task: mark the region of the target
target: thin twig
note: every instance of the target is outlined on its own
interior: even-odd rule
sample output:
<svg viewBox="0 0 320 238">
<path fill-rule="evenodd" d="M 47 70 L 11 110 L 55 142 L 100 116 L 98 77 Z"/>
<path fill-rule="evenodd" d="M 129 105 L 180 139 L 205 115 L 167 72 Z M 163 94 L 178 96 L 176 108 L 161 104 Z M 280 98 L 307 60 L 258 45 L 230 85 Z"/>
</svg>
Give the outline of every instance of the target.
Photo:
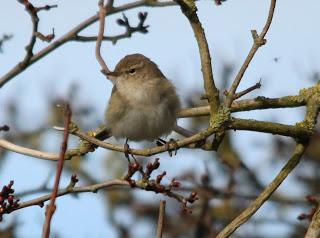
<svg viewBox="0 0 320 238">
<path fill-rule="evenodd" d="M 234 100 L 235 100 L 255 90 L 256 89 L 262 88 L 261 87 L 261 80 L 259 80 L 259 82 L 252 86 L 240 92 L 235 94 L 234 96 Z"/>
<path fill-rule="evenodd" d="M 114 179 L 103 182 L 85 186 L 69 186 L 63 189 L 58 190 L 57 197 L 64 196 L 68 194 L 72 194 L 85 193 L 89 192 L 96 193 L 100 190 L 104 189 L 113 188 L 136 188 L 141 190 L 148 191 L 156 192 L 152 186 L 154 186 L 154 180 L 146 181 L 142 180 L 136 181 L 133 187 L 128 180 L 120 179 Z M 174 191 L 168 189 L 170 185 L 165 185 L 159 184 L 164 191 L 157 191 L 157 193 L 161 193 L 165 196 L 170 197 L 176 200 L 185 206 L 188 203 L 192 203 L 196 200 L 194 197 L 192 202 L 189 197 L 187 198 L 179 194 Z M 12 212 L 18 210 L 28 207 L 34 206 L 38 206 L 43 207 L 45 201 L 50 201 L 52 194 L 48 194 L 25 202 L 19 202 L 17 207 L 13 208 Z M 192 192 L 191 194 L 197 194 Z M 178 189 L 177 187 L 173 189 Z"/>
<path fill-rule="evenodd" d="M 26 54 L 23 60 L 18 64 L 20 68 L 25 69 L 29 63 L 30 63 L 31 58 L 35 55 L 33 53 L 33 49 L 35 45 L 37 37 L 42 35 L 43 36 L 39 31 L 38 33 L 39 18 L 37 14 L 39 11 L 44 10 L 49 10 L 53 8 L 57 7 L 57 5 L 47 5 L 43 7 L 35 7 L 27 0 L 23 0 L 25 1 L 18 1 L 20 2 L 24 5 L 26 10 L 29 14 L 31 18 L 33 27 L 32 26 L 32 31 L 31 38 L 28 44 L 25 48 L 26 50 Z M 54 33 L 51 39 L 51 41 L 54 37 Z"/>
<path fill-rule="evenodd" d="M 120 19 L 116 20 L 120 26 L 124 26 L 127 30 L 122 34 L 117 35 L 113 36 L 103 36 L 102 40 L 106 41 L 110 41 L 113 43 L 111 44 L 116 44 L 120 39 L 129 38 L 135 33 L 139 32 L 144 34 L 148 32 L 147 28 L 150 26 L 144 24 L 147 15 L 146 11 L 145 13 L 140 12 L 138 15 L 139 19 L 139 23 L 135 27 L 131 26 L 129 22 L 127 17 L 123 14 L 124 20 Z M 98 37 L 96 36 L 84 36 L 76 35 L 73 39 L 74 41 L 83 42 L 97 41 Z"/>
<path fill-rule="evenodd" d="M 0 53 L 3 53 L 3 46 L 4 42 L 8 41 L 14 36 L 10 34 L 3 34 L 2 38 L 0 40 Z"/>
<path fill-rule="evenodd" d="M 107 11 L 105 7 L 104 6 L 104 0 L 99 0 L 98 4 L 99 8 L 99 31 L 96 43 L 95 53 L 97 61 L 98 61 L 101 67 L 101 72 L 105 75 L 106 75 L 111 72 L 105 62 L 101 55 L 101 46 L 104 35 L 105 21 L 105 19 Z"/>
<path fill-rule="evenodd" d="M 52 153 L 35 150 L 20 146 L 12 143 L 4 139 L 0 139 L 0 147 L 20 154 L 46 160 L 50 160 L 57 161 L 59 157 L 57 153 Z"/>
<path fill-rule="evenodd" d="M 26 10 L 29 14 L 31 18 L 32 22 L 32 31 L 30 40 L 28 44 L 25 48 L 26 50 L 26 54 L 24 58 L 19 64 L 21 68 L 25 67 L 29 62 L 33 55 L 33 49 L 36 42 L 37 37 L 35 33 L 39 31 L 38 30 L 39 19 L 37 15 L 37 12 L 32 4 L 27 1 L 22 1 L 21 3 L 25 5 L 25 8 Z"/>
<path fill-rule="evenodd" d="M 8 82 L 14 77 L 22 72 L 30 66 L 64 44 L 73 40 L 74 37 L 80 32 L 94 23 L 99 20 L 99 14 L 95 14 L 82 22 L 73 28 L 68 32 L 62 36 L 58 39 L 52 42 L 52 43 L 35 54 L 27 61 L 29 62 L 22 65 L 19 63 L 17 64 L 5 74 L 0 78 L 0 88 Z M 143 0 L 139 0 L 134 2 L 124 4 L 118 7 L 112 8 L 108 11 L 107 15 L 109 15 L 144 6 L 149 7 L 163 7 L 174 6 L 177 4 L 173 1 L 163 2 L 151 2 Z"/>
<path fill-rule="evenodd" d="M 260 35 L 258 35 L 256 31 L 252 29 L 253 44 L 244 62 L 235 78 L 229 91 L 226 99 L 225 104 L 228 107 L 230 107 L 234 99 L 234 96 L 239 85 L 242 79 L 244 74 L 255 54 L 260 47 L 266 43 L 266 41 L 265 37 L 270 27 L 273 17 L 276 4 L 276 0 L 271 0 L 271 2 L 267 19 L 262 31 Z"/>
<path fill-rule="evenodd" d="M 312 220 L 308 228 L 307 232 L 305 236 L 305 238 L 319 238 L 320 236 L 320 206 L 319 204 L 312 218 Z"/>
<path fill-rule="evenodd" d="M 97 191 L 101 189 L 105 189 L 111 187 L 116 187 L 123 186 L 128 187 L 130 186 L 128 182 L 124 180 L 115 179 L 113 180 L 109 180 L 105 182 L 91 185 L 75 187 L 73 188 L 68 188 L 60 189 L 57 194 L 57 197 L 63 196 L 67 194 L 74 194 L 79 193 L 92 192 L 96 193 Z M 32 206 L 38 206 L 43 207 L 43 203 L 50 200 L 52 195 L 52 193 L 46 195 L 24 202 L 20 202 L 18 207 L 14 209 L 17 210 Z"/>
<path fill-rule="evenodd" d="M 66 150 L 67 150 L 69 131 L 65 129 L 63 136 L 63 141 L 61 145 L 61 148 L 59 156 L 59 160 L 57 165 L 57 169 L 54 186 L 52 193 L 51 198 L 50 204 L 46 207 L 46 212 L 45 210 L 46 217 L 45 222 L 43 228 L 43 232 L 42 237 L 45 238 L 49 238 L 50 232 L 51 220 L 56 209 L 55 202 L 56 198 L 58 194 L 59 185 L 62 171 L 65 157 Z M 69 105 L 67 104 L 65 110 L 64 121 L 64 125 L 68 130 L 71 119 L 71 110 Z"/>
<path fill-rule="evenodd" d="M 159 211 L 158 222 L 157 226 L 157 230 L 156 237 L 158 238 L 162 238 L 163 228 L 164 224 L 165 212 L 166 201 L 165 200 L 161 200 L 160 202 Z"/>
</svg>

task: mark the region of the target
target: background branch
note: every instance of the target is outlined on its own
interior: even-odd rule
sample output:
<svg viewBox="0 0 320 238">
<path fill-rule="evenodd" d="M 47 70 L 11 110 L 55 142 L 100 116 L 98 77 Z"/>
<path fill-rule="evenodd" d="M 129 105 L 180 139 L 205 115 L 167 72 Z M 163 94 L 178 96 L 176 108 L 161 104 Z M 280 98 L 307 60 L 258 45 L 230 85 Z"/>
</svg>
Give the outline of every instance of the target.
<svg viewBox="0 0 320 238">
<path fill-rule="evenodd" d="M 46 216 L 45 222 L 43 228 L 43 232 L 42 237 L 45 238 L 49 238 L 50 233 L 51 221 L 51 220 L 56 209 L 55 201 L 58 194 L 58 190 L 62 171 L 66 152 L 68 143 L 69 130 L 68 130 L 71 119 L 71 110 L 69 105 L 68 104 L 65 106 L 64 125 L 66 129 L 65 132 L 64 130 L 62 145 L 61 143 L 61 148 L 59 156 L 59 161 L 58 161 L 56 174 L 54 186 L 51 197 L 51 199 L 50 203 L 46 208 L 45 214 Z"/>
<path fill-rule="evenodd" d="M 319 204 L 312 218 L 311 224 L 310 225 L 305 236 L 305 238 L 316 238 L 320 237 L 320 206 Z"/>
<path fill-rule="evenodd" d="M 306 145 L 302 144 L 297 144 L 295 149 L 291 158 L 281 170 L 278 174 L 273 180 L 266 188 L 247 208 L 228 225 L 215 237 L 218 238 L 224 238 L 228 237 L 239 227 L 243 224 L 263 205 L 265 201 L 267 201 L 274 191 L 276 190 L 289 174 L 296 166 L 300 161 L 300 159 L 306 149 Z"/>
<path fill-rule="evenodd" d="M 166 201 L 165 200 L 161 200 L 160 203 L 159 209 L 159 213 L 157 229 L 156 238 L 162 238 L 163 228 L 164 224 L 165 212 Z"/>
</svg>

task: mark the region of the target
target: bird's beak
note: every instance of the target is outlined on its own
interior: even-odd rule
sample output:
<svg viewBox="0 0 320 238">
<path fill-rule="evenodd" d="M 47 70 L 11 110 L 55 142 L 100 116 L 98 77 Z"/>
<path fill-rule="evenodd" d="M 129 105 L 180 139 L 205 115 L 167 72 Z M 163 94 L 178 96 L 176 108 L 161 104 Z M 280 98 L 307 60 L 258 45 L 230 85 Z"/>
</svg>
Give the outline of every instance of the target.
<svg viewBox="0 0 320 238">
<path fill-rule="evenodd" d="M 105 74 L 110 81 L 114 84 L 115 84 L 116 80 L 119 75 L 119 73 L 114 71 L 113 72 L 109 72 Z"/>
</svg>

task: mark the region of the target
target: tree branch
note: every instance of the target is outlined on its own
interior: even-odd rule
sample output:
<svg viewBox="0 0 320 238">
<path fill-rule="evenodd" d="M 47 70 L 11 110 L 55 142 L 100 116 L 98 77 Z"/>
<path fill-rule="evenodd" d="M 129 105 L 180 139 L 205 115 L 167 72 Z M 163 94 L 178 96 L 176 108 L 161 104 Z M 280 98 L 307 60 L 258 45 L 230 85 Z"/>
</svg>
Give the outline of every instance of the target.
<svg viewBox="0 0 320 238">
<path fill-rule="evenodd" d="M 69 105 L 67 103 L 64 114 L 64 125 L 66 129 L 63 135 L 63 139 L 59 156 L 59 161 L 58 161 L 54 187 L 52 192 L 50 204 L 46 207 L 46 213 L 45 211 L 46 217 L 45 222 L 43 228 L 43 232 L 42 237 L 45 238 L 49 238 L 50 233 L 51 221 L 53 216 L 56 209 L 55 201 L 58 193 L 59 185 L 62 171 L 66 152 L 68 143 L 69 131 L 68 133 L 69 126 L 71 119 L 71 110 Z"/>
<path fill-rule="evenodd" d="M 271 0 L 271 2 L 269 10 L 268 17 L 262 31 L 260 35 L 257 34 L 256 30 L 251 31 L 253 39 L 253 44 L 244 62 L 235 78 L 229 91 L 228 91 L 225 103 L 226 107 L 230 107 L 234 99 L 235 99 L 234 96 L 239 85 L 242 79 L 244 74 L 255 54 L 260 47 L 266 43 L 266 41 L 265 37 L 270 26 L 273 18 L 276 2 L 276 0 Z"/>
<path fill-rule="evenodd" d="M 33 64 L 64 44 L 73 40 L 74 37 L 80 32 L 94 23 L 99 20 L 99 14 L 95 14 L 82 22 L 76 26 L 64 35 L 58 39 L 54 41 L 48 46 L 44 48 L 37 53 L 31 56 L 27 63 L 23 64 L 23 68 L 20 62 L 0 78 L 0 88 L 3 86 L 14 77 L 26 69 Z M 164 7 L 177 5 L 173 1 L 163 2 L 151 2 L 143 0 L 139 0 L 134 2 L 125 4 L 114 8 L 112 8 L 108 11 L 107 16 L 120 12 L 144 6 L 149 7 Z"/>
<path fill-rule="evenodd" d="M 298 140 L 295 149 L 291 158 L 273 180 L 257 198 L 254 202 L 253 202 L 238 216 L 217 235 L 217 238 L 222 238 L 229 237 L 234 231 L 248 220 L 269 198 L 273 193 L 280 185 L 298 164 L 302 156 L 305 151 L 309 141 L 310 137 L 303 140 Z M 320 103 L 319 93 L 309 97 L 307 104 L 307 110 L 305 116 L 304 122 L 300 123 L 305 127 L 309 129 L 314 129 L 318 115 L 319 111 Z"/>
<path fill-rule="evenodd" d="M 233 102 L 231 108 L 231 112 L 236 112 L 256 110 L 266 109 L 287 108 L 304 106 L 306 103 L 305 97 L 298 95 L 294 96 L 288 96 L 277 98 L 269 98 L 260 96 L 256 98 L 252 99 L 241 100 Z M 179 118 L 193 117 L 202 116 L 210 116 L 210 109 L 209 105 L 207 106 L 198 106 L 200 107 L 182 109 L 179 113 Z"/>
<path fill-rule="evenodd" d="M 116 20 L 120 26 L 124 26 L 127 30 L 122 34 L 117 35 L 113 36 L 104 36 L 103 35 L 102 40 L 110 41 L 113 43 L 111 44 L 116 44 L 120 39 L 129 38 L 133 35 L 132 34 L 140 32 L 140 33 L 144 34 L 148 32 L 147 28 L 149 27 L 148 25 L 144 26 L 144 22 L 147 16 L 147 15 L 146 11 L 145 13 L 140 12 L 138 16 L 140 21 L 137 26 L 134 27 L 130 25 L 130 24 L 126 16 L 123 13 L 124 20 L 120 19 Z M 98 37 L 96 36 L 84 36 L 76 35 L 73 39 L 74 41 L 83 42 L 97 41 Z"/>
<path fill-rule="evenodd" d="M 248 220 L 249 220 L 252 215 L 263 205 L 265 201 L 267 201 L 274 191 L 276 190 L 289 174 L 296 166 L 300 161 L 300 159 L 306 149 L 306 145 L 298 143 L 296 147 L 291 158 L 273 180 L 257 198 L 238 216 L 218 234 L 215 238 L 224 238 L 228 237 L 239 227 Z"/>
<path fill-rule="evenodd" d="M 312 218 L 311 224 L 309 226 L 307 232 L 305 236 L 305 238 L 319 238 L 320 236 L 320 206 L 319 204 Z"/>
<path fill-rule="evenodd" d="M 95 53 L 97 60 L 101 67 L 101 72 L 105 75 L 106 75 L 111 72 L 105 62 L 101 55 L 100 49 L 101 51 L 101 46 L 104 34 L 105 22 L 106 13 L 107 13 L 106 7 L 104 7 L 104 0 L 99 0 L 98 4 L 99 8 L 99 31 L 96 43 Z"/>
<path fill-rule="evenodd" d="M 156 238 L 162 238 L 163 228 L 164 224 L 165 212 L 166 201 L 165 200 L 161 200 L 160 202 L 159 213 L 157 229 Z"/>
<path fill-rule="evenodd" d="M 195 37 L 197 41 L 200 55 L 202 71 L 206 96 L 209 102 L 211 115 L 217 113 L 220 102 L 219 101 L 219 92 L 215 85 L 212 70 L 211 60 L 210 53 L 208 45 L 204 31 L 196 13 L 197 9 L 195 5 L 195 1 L 179 0 L 175 0 L 180 6 L 183 13 L 187 18 L 193 30 Z"/>
<path fill-rule="evenodd" d="M 59 158 L 57 153 L 52 153 L 35 150 L 20 146 L 12 143 L 4 139 L 0 139 L 0 147 L 4 149 L 12 151 L 20 154 L 46 160 L 50 160 L 57 161 L 58 159 Z"/>
</svg>

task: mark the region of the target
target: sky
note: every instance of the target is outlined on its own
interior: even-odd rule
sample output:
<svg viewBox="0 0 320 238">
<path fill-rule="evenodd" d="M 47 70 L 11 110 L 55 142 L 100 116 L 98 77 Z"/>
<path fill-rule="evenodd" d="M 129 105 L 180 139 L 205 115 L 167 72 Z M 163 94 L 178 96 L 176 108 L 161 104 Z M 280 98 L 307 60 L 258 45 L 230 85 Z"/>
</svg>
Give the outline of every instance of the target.
<svg viewBox="0 0 320 238">
<path fill-rule="evenodd" d="M 313 82 L 306 78 L 319 68 L 320 60 L 320 35 L 316 27 L 319 20 L 320 1 L 281 0 L 277 2 L 273 23 L 266 37 L 268 43 L 259 50 L 249 67 L 238 90 L 244 89 L 256 83 L 261 78 L 262 88 L 246 97 L 262 96 L 275 97 L 298 93 L 301 88 L 311 86 Z M 0 125 L 9 123 L 3 112 L 5 108 L 13 98 L 18 101 L 22 129 L 31 131 L 46 120 L 47 102 L 44 98 L 57 97 L 65 97 L 71 84 L 76 81 L 80 86 L 80 103 L 89 103 L 94 105 L 99 118 L 103 121 L 103 115 L 112 86 L 102 75 L 94 54 L 95 43 L 83 43 L 71 42 L 64 45 L 14 78 L 0 90 Z M 109 42 L 103 42 L 102 53 L 111 70 L 121 58 L 128 54 L 141 53 L 155 61 L 163 72 L 177 87 L 181 100 L 185 101 L 193 90 L 203 90 L 197 45 L 190 26 L 178 7 L 166 8 L 142 8 L 130 10 L 125 13 L 133 24 L 137 23 L 137 12 L 146 10 L 149 14 L 146 23 L 150 26 L 148 34 L 134 34 L 131 39 L 124 39 L 113 45 Z M 211 54 L 216 84 L 221 86 L 221 75 L 222 67 L 226 62 L 235 65 L 236 70 L 240 67 L 252 44 L 250 29 L 255 29 L 260 32 L 267 16 L 270 1 L 245 0 L 241 1 L 229 0 L 220 6 L 214 5 L 213 1 L 201 0 L 197 3 L 198 14 L 205 30 Z M 84 194 L 78 199 L 65 197 L 58 200 L 58 208 L 53 221 L 54 230 L 64 237 L 115 237 L 112 227 L 105 223 L 106 213 L 103 200 L 98 196 Z M 23 6 L 18 1 L 2 0 L 0 11 L 0 34 L 9 33 L 14 35 L 13 39 L 4 45 L 4 53 L 0 55 L 0 77 L 13 67 L 25 54 L 24 47 L 29 40 L 31 31 L 31 21 Z M 31 1 L 35 4 L 58 4 L 58 8 L 41 12 L 39 28 L 42 33 L 49 34 L 54 26 L 57 39 L 80 22 L 95 14 L 98 10 L 96 1 L 86 0 L 78 1 Z M 48 176 L 53 167 L 49 162 L 36 160 L 22 155 L 12 154 L 5 164 L 6 172 L 0 175 L 0 182 L 8 181 L 14 178 L 16 191 L 35 187 Z M 243 132 L 237 132 L 236 146 L 240 148 L 249 167 L 258 168 L 259 164 L 270 159 L 267 152 L 270 147 L 270 136 Z M 29 208 L 18 211 L 22 224 L 19 229 L 19 237 L 39 237 L 41 233 L 44 210 L 39 208 Z M 301 109 L 283 109 L 258 112 L 237 113 L 239 117 L 266 120 L 272 119 L 282 123 L 292 124 L 301 119 Z M 116 19 L 122 17 L 120 13 L 106 18 L 105 35 L 113 35 L 124 31 L 116 23 Z M 88 164 L 88 168 L 96 171 L 98 177 L 103 174 L 100 164 L 102 160 L 98 158 Z M 178 168 L 185 169 L 192 168 L 195 162 L 200 168 L 203 164 L 190 158 Z M 98 29 L 96 24 L 84 31 L 82 35 L 95 35 Z M 59 143 L 48 143 L 45 148 L 52 151 L 59 151 Z M 265 174 L 261 167 L 261 180 L 267 182 L 275 175 Z M 38 41 L 35 52 L 47 46 L 46 42 Z M 147 237 L 154 232 L 149 228 L 138 232 Z M 166 170 L 170 170 L 171 162 L 164 160 L 162 165 Z M 83 204 L 92 204 L 89 218 Z M 265 148 L 253 147 L 256 141 L 266 144 Z M 132 1 L 115 0 L 116 6 Z M 178 159 L 185 156 L 186 152 L 178 153 Z M 280 188 L 286 191 L 285 185 L 290 184 L 290 180 Z M 61 184 L 69 183 L 66 176 Z M 201 156 L 205 156 L 205 152 L 195 152 Z M 276 168 L 280 168 L 283 164 L 279 163 Z M 274 58 L 280 59 L 276 64 Z M 173 166 L 172 173 L 176 172 Z M 10 216 L 5 217 L 10 221 Z"/>
</svg>

